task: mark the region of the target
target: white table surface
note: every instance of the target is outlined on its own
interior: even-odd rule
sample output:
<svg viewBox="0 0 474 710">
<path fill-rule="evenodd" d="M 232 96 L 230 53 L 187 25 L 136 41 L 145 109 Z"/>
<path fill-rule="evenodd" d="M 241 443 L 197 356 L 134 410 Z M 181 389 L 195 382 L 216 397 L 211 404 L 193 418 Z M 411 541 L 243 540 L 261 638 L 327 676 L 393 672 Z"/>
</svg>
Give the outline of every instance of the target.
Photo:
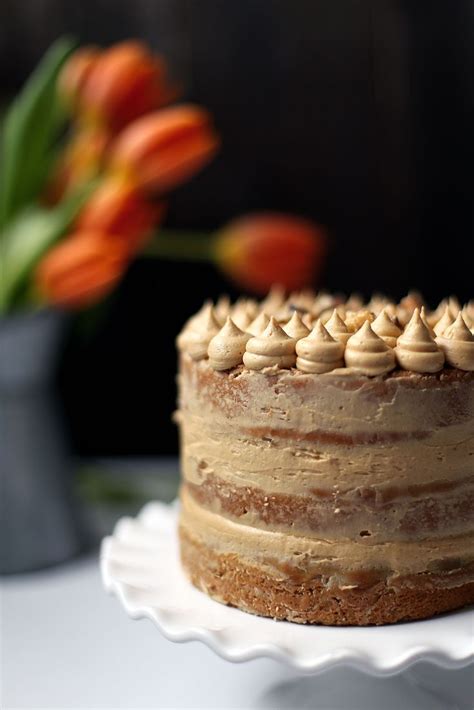
<svg viewBox="0 0 474 710">
<path fill-rule="evenodd" d="M 349 668 L 336 670 L 313 678 L 300 678 L 277 662 L 265 659 L 234 665 L 219 659 L 211 650 L 199 643 L 175 644 L 168 642 L 148 620 L 130 621 L 115 598 L 107 596 L 102 589 L 96 556 L 90 557 L 42 572 L 3 579 L 1 598 L 1 681 L 0 702 L 1 708 L 88 708 L 284 708 L 309 707 L 324 710 L 369 710 L 373 708 L 414 710 L 459 708 L 470 710 L 474 707 L 472 692 L 472 668 L 447 672 L 420 663 L 410 674 L 384 679 L 369 678 Z M 434 672 L 443 692 L 431 696 L 413 684 L 413 679 Z"/>
</svg>

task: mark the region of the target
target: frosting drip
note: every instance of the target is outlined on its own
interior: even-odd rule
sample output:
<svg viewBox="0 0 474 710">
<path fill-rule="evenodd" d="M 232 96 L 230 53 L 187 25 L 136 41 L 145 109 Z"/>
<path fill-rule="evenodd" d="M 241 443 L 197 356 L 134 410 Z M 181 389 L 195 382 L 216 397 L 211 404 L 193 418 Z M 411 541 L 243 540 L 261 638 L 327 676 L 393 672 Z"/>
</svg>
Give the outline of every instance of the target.
<svg viewBox="0 0 474 710">
<path fill-rule="evenodd" d="M 297 355 L 296 366 L 299 370 L 309 373 L 323 373 L 332 371 L 336 368 L 344 366 L 344 344 L 334 339 L 328 332 L 319 318 L 313 329 L 309 335 L 296 343 L 296 351 Z"/>
<path fill-rule="evenodd" d="M 242 363 L 243 356 L 247 342 L 251 336 L 238 328 L 230 317 L 228 317 L 225 324 L 218 334 L 213 337 L 209 343 L 208 350 L 209 363 L 212 368 L 216 370 L 227 370 Z"/>
<path fill-rule="evenodd" d="M 421 373 L 433 373 L 439 371 L 443 366 L 445 356 L 431 336 L 429 331 L 425 324 L 421 319 L 420 310 L 416 308 L 403 334 L 398 338 L 395 350 L 398 363 L 403 369 Z"/>
<path fill-rule="evenodd" d="M 462 312 L 459 312 L 457 318 L 447 333 L 437 338 L 436 342 L 444 353 L 447 362 L 454 367 L 466 371 L 474 371 L 474 336 L 467 326 L 463 317 Z"/>
<path fill-rule="evenodd" d="M 345 361 L 347 366 L 365 375 L 372 376 L 382 375 L 394 369 L 396 363 L 394 352 L 373 330 L 369 321 L 365 320 L 359 330 L 353 335 L 349 339 L 346 346 L 345 355 Z"/>
<path fill-rule="evenodd" d="M 267 327 L 261 336 L 252 337 L 247 343 L 243 359 L 245 366 L 252 370 L 259 370 L 269 367 L 291 368 L 295 363 L 296 358 L 295 351 L 295 341 L 286 334 L 284 330 L 280 327 L 273 315 Z"/>
</svg>

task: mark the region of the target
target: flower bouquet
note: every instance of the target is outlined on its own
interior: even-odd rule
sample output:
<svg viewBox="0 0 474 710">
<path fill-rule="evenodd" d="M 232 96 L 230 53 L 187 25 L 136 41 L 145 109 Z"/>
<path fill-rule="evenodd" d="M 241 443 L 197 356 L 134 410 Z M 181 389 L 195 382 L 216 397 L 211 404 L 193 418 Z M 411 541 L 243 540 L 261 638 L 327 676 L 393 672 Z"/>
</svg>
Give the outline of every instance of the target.
<svg viewBox="0 0 474 710">
<path fill-rule="evenodd" d="M 276 282 L 290 290 L 310 285 L 320 269 L 325 251 L 324 231 L 304 218 L 272 213 L 241 216 L 214 234 L 179 234 L 162 229 L 168 195 L 207 165 L 217 153 L 221 142 L 208 111 L 194 104 L 177 103 L 179 88 L 170 80 L 166 62 L 138 41 L 126 41 L 104 49 L 93 47 L 78 48 L 66 37 L 54 43 L 6 113 L 3 123 L 0 172 L 0 396 L 2 407 L 0 433 L 6 441 L 5 487 L 1 558 L 2 571 L 30 568 L 65 559 L 80 547 L 68 480 L 63 471 L 69 466 L 49 387 L 65 312 L 87 308 L 112 292 L 137 254 L 166 259 L 211 260 L 243 289 L 263 294 Z"/>
</svg>

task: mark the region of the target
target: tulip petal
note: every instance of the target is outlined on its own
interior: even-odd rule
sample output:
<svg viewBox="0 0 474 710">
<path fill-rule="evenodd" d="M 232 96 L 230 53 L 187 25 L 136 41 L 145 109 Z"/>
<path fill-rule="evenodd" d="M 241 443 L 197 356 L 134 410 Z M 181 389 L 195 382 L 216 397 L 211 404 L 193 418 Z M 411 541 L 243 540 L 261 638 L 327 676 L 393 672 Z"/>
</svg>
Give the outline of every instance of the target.
<svg viewBox="0 0 474 710">
<path fill-rule="evenodd" d="M 160 222 L 164 215 L 165 208 L 164 204 L 153 204 L 144 198 L 134 185 L 124 181 L 110 178 L 101 183 L 81 212 L 76 223 L 76 227 L 78 231 L 96 230 L 113 236 L 116 240 L 120 239 L 124 247 L 132 253 L 143 245 L 154 226 Z"/>
<path fill-rule="evenodd" d="M 321 269 L 326 250 L 326 236 L 323 228 L 309 221 L 296 216 L 273 213 L 263 213 L 243 217 L 233 222 L 218 235 L 216 241 L 216 261 L 227 275 L 241 287 L 257 293 L 265 293 L 275 284 L 279 284 L 288 290 L 296 290 L 313 284 L 314 280 Z"/>
<path fill-rule="evenodd" d="M 129 41 L 114 45 L 102 53 L 87 77 L 82 88 L 80 99 L 80 111 L 88 121 L 99 123 L 115 133 L 135 119 L 168 103 L 175 96 L 175 89 L 168 84 L 166 65 L 162 58 L 152 55 L 144 44 L 134 41 Z"/>
<path fill-rule="evenodd" d="M 129 261 L 127 252 L 101 232 L 79 232 L 68 238 L 47 254 L 40 264 L 36 272 L 36 281 L 39 292 L 52 304 L 70 308 L 81 308 L 98 300 L 110 292 L 122 276 Z"/>
<path fill-rule="evenodd" d="M 151 114 L 136 121 L 123 131 L 111 148 L 109 164 L 111 172 L 128 176 L 145 191 L 159 193 L 167 192 L 187 180 L 213 158 L 219 148 L 219 140 L 211 125 L 209 114 L 201 108 L 189 105 L 183 105 Z"/>
</svg>

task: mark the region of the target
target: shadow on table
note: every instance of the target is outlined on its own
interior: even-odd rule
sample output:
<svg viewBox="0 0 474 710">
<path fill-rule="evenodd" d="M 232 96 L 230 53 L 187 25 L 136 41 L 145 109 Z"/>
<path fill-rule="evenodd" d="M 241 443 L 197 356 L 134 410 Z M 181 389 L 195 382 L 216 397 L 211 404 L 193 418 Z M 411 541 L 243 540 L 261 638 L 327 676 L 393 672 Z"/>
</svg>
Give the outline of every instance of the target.
<svg viewBox="0 0 474 710">
<path fill-rule="evenodd" d="M 430 664 L 420 663 L 401 674 L 384 678 L 369 676 L 349 667 L 343 667 L 314 676 L 294 678 L 274 685 L 259 698 L 256 706 L 270 710 L 301 710 L 310 708 L 316 710 L 390 710 L 470 710 L 474 709 L 474 665 L 458 670 L 446 670 Z"/>
</svg>

